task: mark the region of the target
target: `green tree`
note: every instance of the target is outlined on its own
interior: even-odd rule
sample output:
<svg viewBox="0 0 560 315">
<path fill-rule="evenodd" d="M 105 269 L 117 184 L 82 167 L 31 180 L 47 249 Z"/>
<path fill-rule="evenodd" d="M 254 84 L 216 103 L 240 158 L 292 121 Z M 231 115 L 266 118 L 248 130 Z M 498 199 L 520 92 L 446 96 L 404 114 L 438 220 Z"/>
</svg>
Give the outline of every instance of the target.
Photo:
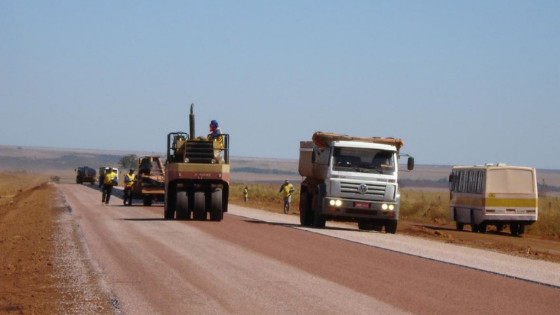
<svg viewBox="0 0 560 315">
<path fill-rule="evenodd" d="M 138 158 L 137 155 L 133 154 L 129 154 L 122 157 L 119 161 L 119 165 L 121 168 L 126 170 L 130 168 L 134 168 L 136 167 L 138 162 Z"/>
</svg>

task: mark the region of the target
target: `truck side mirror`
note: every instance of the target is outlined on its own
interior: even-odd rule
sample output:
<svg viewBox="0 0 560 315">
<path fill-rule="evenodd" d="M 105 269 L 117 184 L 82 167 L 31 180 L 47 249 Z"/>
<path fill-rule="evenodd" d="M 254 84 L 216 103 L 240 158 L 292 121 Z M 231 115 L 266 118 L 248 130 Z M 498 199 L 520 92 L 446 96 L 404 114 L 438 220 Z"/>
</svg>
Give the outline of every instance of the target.
<svg viewBox="0 0 560 315">
<path fill-rule="evenodd" d="M 412 157 L 408 157 L 407 165 L 407 169 L 410 171 L 414 169 L 414 158 Z"/>
</svg>

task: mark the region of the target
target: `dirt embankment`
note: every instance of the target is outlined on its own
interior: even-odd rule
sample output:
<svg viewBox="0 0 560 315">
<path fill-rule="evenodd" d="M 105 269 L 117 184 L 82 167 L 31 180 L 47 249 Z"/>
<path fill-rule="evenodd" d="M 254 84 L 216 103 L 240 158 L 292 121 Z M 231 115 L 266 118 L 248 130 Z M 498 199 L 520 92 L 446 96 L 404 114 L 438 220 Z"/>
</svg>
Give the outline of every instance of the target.
<svg viewBox="0 0 560 315">
<path fill-rule="evenodd" d="M 10 174 L 2 173 L 0 177 L 0 254 L 0 314 L 42 314 L 85 313 L 112 314 L 111 308 L 104 293 L 99 288 L 97 278 L 85 261 L 82 247 L 76 233 L 75 226 L 70 219 L 70 215 L 62 204 L 58 203 L 55 188 L 47 182 L 47 177 L 22 174 Z"/>
</svg>

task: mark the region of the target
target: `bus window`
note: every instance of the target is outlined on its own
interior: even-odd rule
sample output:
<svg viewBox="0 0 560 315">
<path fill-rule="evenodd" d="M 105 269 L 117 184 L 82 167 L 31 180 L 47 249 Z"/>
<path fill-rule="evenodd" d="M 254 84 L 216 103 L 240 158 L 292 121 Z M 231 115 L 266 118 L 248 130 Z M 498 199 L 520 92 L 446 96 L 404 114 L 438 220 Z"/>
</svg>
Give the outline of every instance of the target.
<svg viewBox="0 0 560 315">
<path fill-rule="evenodd" d="M 484 176 L 484 172 L 483 171 L 479 171 L 477 172 L 476 189 L 476 193 L 482 193 L 483 189 Z"/>
</svg>

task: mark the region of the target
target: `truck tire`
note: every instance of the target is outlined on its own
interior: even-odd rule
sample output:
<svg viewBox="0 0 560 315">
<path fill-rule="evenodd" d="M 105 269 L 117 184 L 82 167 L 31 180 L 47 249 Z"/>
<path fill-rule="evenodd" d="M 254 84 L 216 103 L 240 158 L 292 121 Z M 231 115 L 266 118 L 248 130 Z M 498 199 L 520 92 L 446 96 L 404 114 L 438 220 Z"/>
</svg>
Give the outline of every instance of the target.
<svg viewBox="0 0 560 315">
<path fill-rule="evenodd" d="M 363 219 L 358 221 L 358 228 L 361 230 L 374 230 L 375 228 L 375 223 L 371 220 L 365 219 Z"/>
<path fill-rule="evenodd" d="M 167 220 L 173 220 L 175 216 L 176 204 L 176 192 L 175 185 L 170 184 L 168 189 L 166 192 L 168 196 L 165 201 L 164 208 L 164 219 Z"/>
<path fill-rule="evenodd" d="M 317 194 L 313 197 L 312 210 L 313 208 L 313 226 L 316 228 L 324 228 L 326 224 L 326 219 L 322 216 L 321 211 L 322 203 L 325 193 L 325 189 L 324 184 L 318 185 Z"/>
<path fill-rule="evenodd" d="M 313 225 L 313 213 L 311 209 L 312 202 L 312 195 L 307 192 L 307 189 L 301 189 L 300 194 L 300 203 L 299 207 L 300 215 L 300 225 L 308 227 Z"/>
<path fill-rule="evenodd" d="M 398 221 L 394 220 L 396 221 L 387 221 L 385 224 L 385 231 L 386 233 L 395 234 L 397 230 L 397 227 Z"/>
<path fill-rule="evenodd" d="M 223 199 L 223 191 L 220 189 L 216 189 L 216 190 L 212 192 L 210 218 L 211 221 L 221 221 L 223 218 L 223 213 L 222 209 L 223 205 L 222 201 Z"/>
<path fill-rule="evenodd" d="M 150 206 L 152 205 L 153 197 L 150 195 L 144 195 L 143 198 L 143 205 L 146 206 Z"/>
<path fill-rule="evenodd" d="M 185 191 L 178 191 L 176 194 L 176 207 L 177 219 L 180 220 L 186 220 L 190 219 L 190 212 L 188 208 L 188 197 Z"/>
<path fill-rule="evenodd" d="M 197 191 L 195 192 L 194 193 L 194 200 L 193 219 L 196 220 L 206 220 L 207 214 L 206 216 L 205 197 L 205 193 L 202 191 Z"/>
</svg>

